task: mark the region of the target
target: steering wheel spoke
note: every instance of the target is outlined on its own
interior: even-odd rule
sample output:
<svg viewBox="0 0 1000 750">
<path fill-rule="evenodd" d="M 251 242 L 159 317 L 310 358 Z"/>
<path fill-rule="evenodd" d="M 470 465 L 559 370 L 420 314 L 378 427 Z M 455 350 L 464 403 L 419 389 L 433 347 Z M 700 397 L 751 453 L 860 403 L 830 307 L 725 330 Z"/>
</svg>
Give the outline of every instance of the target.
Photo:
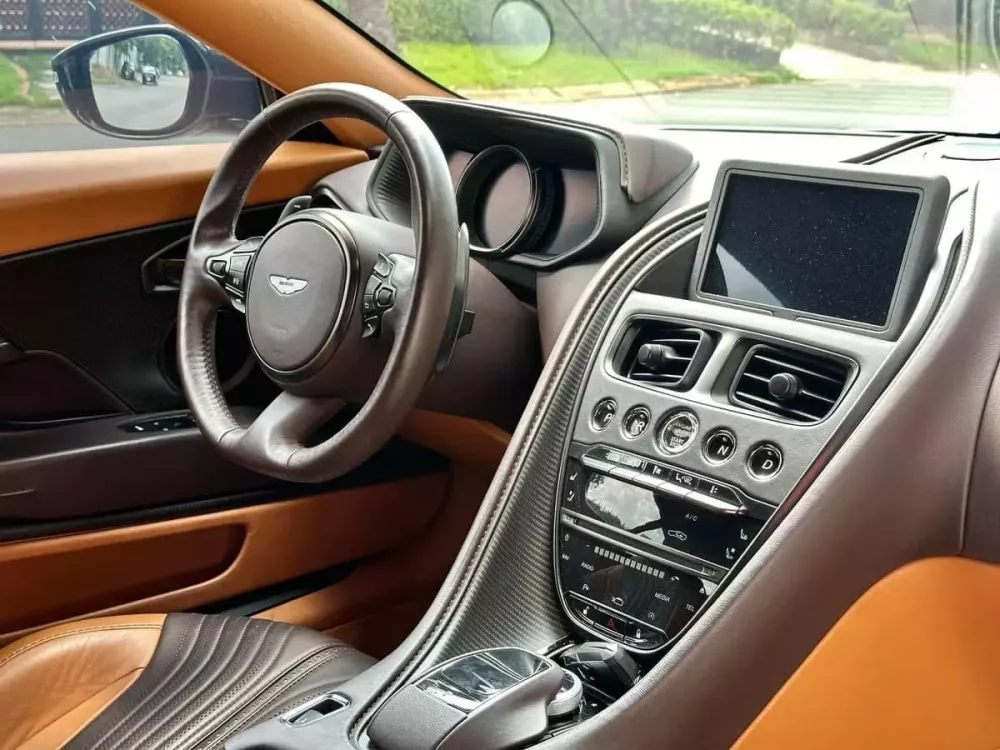
<svg viewBox="0 0 1000 750">
<path fill-rule="evenodd" d="M 242 456 L 252 468 L 266 469 L 269 474 L 277 474 L 275 466 L 288 467 L 294 455 L 303 449 L 310 436 L 341 411 L 346 402 L 338 398 L 317 398 L 300 396 L 287 392 L 282 392 L 256 417 L 249 427 L 231 432 L 222 441 L 222 449 L 229 449 Z M 292 472 L 289 467 L 289 475 L 285 478 L 302 480 L 301 474 Z M 260 467 L 250 465 L 260 461 Z"/>
<path fill-rule="evenodd" d="M 231 248 L 221 253 L 214 253 L 204 260 L 204 271 L 207 276 L 215 281 L 225 292 L 233 308 L 241 312 L 245 312 L 245 300 L 250 268 L 263 239 L 262 237 L 254 237 L 244 240 L 236 240 Z"/>
</svg>

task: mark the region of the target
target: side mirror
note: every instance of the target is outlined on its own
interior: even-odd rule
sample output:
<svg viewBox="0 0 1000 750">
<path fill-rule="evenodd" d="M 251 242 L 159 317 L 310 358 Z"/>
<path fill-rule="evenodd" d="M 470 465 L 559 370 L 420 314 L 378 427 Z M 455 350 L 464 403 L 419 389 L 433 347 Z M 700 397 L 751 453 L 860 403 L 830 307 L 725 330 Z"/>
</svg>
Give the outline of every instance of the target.
<svg viewBox="0 0 1000 750">
<path fill-rule="evenodd" d="M 259 111 L 260 97 L 255 78 L 182 32 L 168 25 L 150 25 L 100 34 L 65 48 L 51 60 L 58 92 L 69 110 L 83 125 L 102 134 L 131 139 L 151 140 L 212 130 L 235 130 Z"/>
</svg>

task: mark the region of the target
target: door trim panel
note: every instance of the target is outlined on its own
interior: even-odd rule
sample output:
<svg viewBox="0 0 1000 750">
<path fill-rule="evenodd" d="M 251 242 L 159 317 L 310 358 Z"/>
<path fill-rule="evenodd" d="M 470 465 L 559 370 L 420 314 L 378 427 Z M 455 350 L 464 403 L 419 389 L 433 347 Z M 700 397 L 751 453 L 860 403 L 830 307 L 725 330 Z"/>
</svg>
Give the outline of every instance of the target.
<svg viewBox="0 0 1000 750">
<path fill-rule="evenodd" d="M 86 149 L 75 151 L 0 154 L 0 257 L 195 216 L 208 183 L 230 145 L 225 143 L 149 146 L 115 149 Z M 245 205 L 278 202 L 308 191 L 321 177 L 367 160 L 366 152 L 334 145 L 305 142 L 285 142 L 268 160 L 253 184 Z"/>
<path fill-rule="evenodd" d="M 184 413 L 171 412 L 139 416 L 116 417 L 23 432 L 0 432 L 0 542 L 145 522 L 221 509 L 238 505 L 254 505 L 289 498 L 444 471 L 448 462 L 433 451 L 395 437 L 362 466 L 331 482 L 306 486 L 276 480 L 242 468 L 224 459 L 195 426 L 162 433 L 129 433 L 124 428 L 132 424 Z M 235 414 L 250 419 L 258 410 L 246 407 L 233 409 Z"/>
<path fill-rule="evenodd" d="M 0 544 L 0 600 L 8 604 L 0 613 L 0 645 L 53 622 L 49 613 L 57 612 L 58 621 L 114 614 L 167 612 L 188 610 L 390 549 L 419 535 L 435 515 L 448 494 L 448 474 L 444 473 L 160 522 L 30 541 Z M 183 585 L 163 592 L 162 582 L 182 573 Z M 130 600 L 109 605 L 108 599 L 127 591 Z M 201 572 L 202 579 L 192 583 L 191 569 Z M 191 548 L 195 537 L 207 550 Z M 81 590 L 76 596 L 69 596 L 71 587 Z M 193 566 L 184 558 L 193 558 L 200 563 Z"/>
</svg>

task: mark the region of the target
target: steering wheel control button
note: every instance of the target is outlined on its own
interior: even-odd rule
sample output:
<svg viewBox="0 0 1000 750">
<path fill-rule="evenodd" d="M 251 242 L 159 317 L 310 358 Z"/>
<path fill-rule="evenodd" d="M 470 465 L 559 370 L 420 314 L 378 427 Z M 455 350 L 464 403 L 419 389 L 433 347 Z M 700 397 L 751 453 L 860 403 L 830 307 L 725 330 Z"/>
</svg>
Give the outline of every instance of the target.
<svg viewBox="0 0 1000 750">
<path fill-rule="evenodd" d="M 733 456 L 736 446 L 736 437 L 730 430 L 723 428 L 718 428 L 709 433 L 703 444 L 703 451 L 705 459 L 711 464 L 723 464 Z"/>
<path fill-rule="evenodd" d="M 750 450 L 747 459 L 747 469 L 754 478 L 761 480 L 772 479 L 780 470 L 783 463 L 783 454 L 777 446 L 771 443 L 763 443 Z"/>
<path fill-rule="evenodd" d="M 622 434 L 629 439 L 635 439 L 641 436 L 645 431 L 649 425 L 651 420 L 651 414 L 648 408 L 644 406 L 633 406 L 625 414 L 622 420 Z"/>
<path fill-rule="evenodd" d="M 226 285 L 241 294 L 245 293 L 246 283 L 246 273 L 253 254 L 234 254 L 229 261 L 225 279 Z"/>
<path fill-rule="evenodd" d="M 380 320 L 379 315 L 375 314 L 364 317 L 361 336 L 362 339 L 366 339 L 376 337 L 380 330 Z"/>
<path fill-rule="evenodd" d="M 387 279 L 391 273 L 394 265 L 388 256 L 380 253 L 377 258 L 377 260 L 373 270 L 374 275 L 383 279 Z"/>
<path fill-rule="evenodd" d="M 592 411 L 591 422 L 593 429 L 597 431 L 602 431 L 608 428 L 615 418 L 617 411 L 617 404 L 615 400 L 611 398 L 605 398 L 598 402 Z"/>
<path fill-rule="evenodd" d="M 383 285 L 376 291 L 375 298 L 376 307 L 382 310 L 388 309 L 393 305 L 395 294 L 395 290 L 387 285 Z"/>
<path fill-rule="evenodd" d="M 681 411 L 669 416 L 663 423 L 657 436 L 657 442 L 660 449 L 667 454 L 678 454 L 687 449 L 695 439 L 699 428 L 699 421 L 693 412 L 687 411 Z"/>
<path fill-rule="evenodd" d="M 396 264 L 387 256 L 380 253 L 371 274 L 366 282 L 362 308 L 363 322 L 361 338 L 365 339 L 378 337 L 381 331 L 382 314 L 391 309 L 395 301 L 396 290 L 391 281 L 391 276 Z"/>
<path fill-rule="evenodd" d="M 208 269 L 210 275 L 220 280 L 225 280 L 227 269 L 227 262 L 223 259 L 216 259 L 214 260 L 210 260 Z"/>
</svg>

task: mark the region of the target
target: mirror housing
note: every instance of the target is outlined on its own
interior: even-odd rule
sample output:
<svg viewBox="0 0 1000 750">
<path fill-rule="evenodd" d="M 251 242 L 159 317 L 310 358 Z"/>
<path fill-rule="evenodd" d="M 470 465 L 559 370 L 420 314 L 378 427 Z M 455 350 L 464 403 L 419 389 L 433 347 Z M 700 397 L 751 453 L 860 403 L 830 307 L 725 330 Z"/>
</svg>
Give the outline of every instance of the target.
<svg viewBox="0 0 1000 750">
<path fill-rule="evenodd" d="M 51 65 L 55 75 L 58 93 L 69 111 L 84 126 L 101 134 L 133 140 L 155 140 L 181 135 L 192 135 L 211 131 L 238 132 L 244 123 L 260 112 L 260 91 L 256 78 L 221 55 L 172 26 L 159 24 L 135 27 L 99 34 L 67 47 L 52 58 Z M 149 129 L 130 128 L 114 122 L 102 111 L 94 90 L 90 58 L 100 49 L 123 42 L 154 37 L 168 37 L 177 43 L 185 58 L 188 76 L 188 86 L 182 112 L 176 121 L 164 127 Z"/>
</svg>

